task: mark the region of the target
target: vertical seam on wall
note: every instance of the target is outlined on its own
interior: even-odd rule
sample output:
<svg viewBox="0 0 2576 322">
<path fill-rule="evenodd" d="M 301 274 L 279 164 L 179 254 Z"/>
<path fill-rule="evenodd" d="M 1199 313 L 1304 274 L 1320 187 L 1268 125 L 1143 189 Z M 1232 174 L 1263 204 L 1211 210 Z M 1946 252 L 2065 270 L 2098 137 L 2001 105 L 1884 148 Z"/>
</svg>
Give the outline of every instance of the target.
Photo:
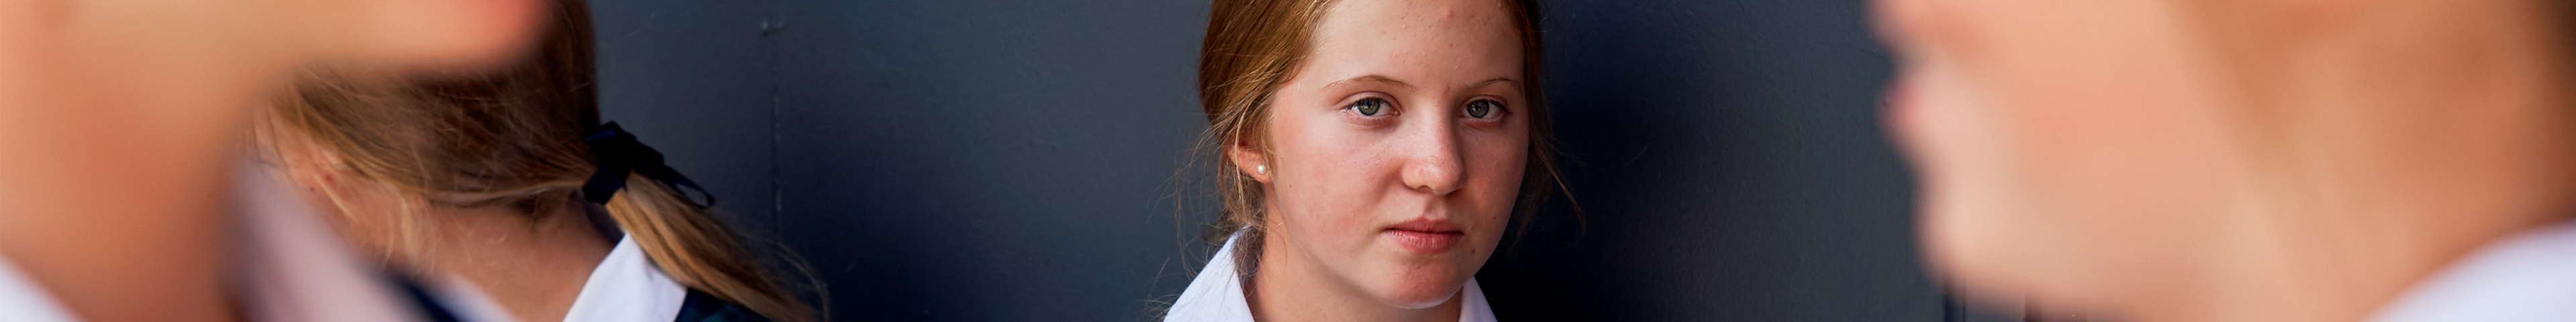
<svg viewBox="0 0 2576 322">
<path fill-rule="evenodd" d="M 779 22 L 783 0 L 769 0 L 768 10 L 760 20 L 759 30 L 766 61 L 765 65 L 769 72 L 767 76 L 770 119 L 769 130 L 770 137 L 769 147 L 768 182 L 772 199 L 772 208 L 768 220 L 770 227 L 784 227 L 784 200 L 783 189 L 779 182 L 781 173 L 780 158 L 782 114 L 779 79 L 782 70 L 779 57 L 779 43 L 775 37 L 784 24 Z"/>
</svg>

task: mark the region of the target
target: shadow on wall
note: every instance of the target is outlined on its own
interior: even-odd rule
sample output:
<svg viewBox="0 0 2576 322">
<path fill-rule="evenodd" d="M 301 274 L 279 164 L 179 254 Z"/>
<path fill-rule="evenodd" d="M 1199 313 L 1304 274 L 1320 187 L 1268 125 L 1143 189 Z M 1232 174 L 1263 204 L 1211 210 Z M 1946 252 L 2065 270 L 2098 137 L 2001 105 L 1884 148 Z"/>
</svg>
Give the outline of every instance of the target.
<svg viewBox="0 0 2576 322">
<path fill-rule="evenodd" d="M 778 73 L 779 205 L 783 235 L 819 267 L 836 294 L 830 305 L 843 320 L 1106 321 L 1137 319 L 1158 295 L 1177 294 L 1189 278 L 1169 196 L 1179 157 L 1204 123 L 1193 98 L 1194 59 L 1207 8 L 1205 1 L 785 1 L 775 18 Z"/>
<path fill-rule="evenodd" d="M 1910 181 L 1878 126 L 1879 95 L 1890 73 L 1889 54 L 1869 36 L 1865 1 L 1555 1 L 1546 3 L 1547 86 L 1573 192 L 1587 212 L 1579 223 L 1561 202 L 1550 209 L 1528 235 L 1507 243 L 1479 277 L 1501 317 L 1527 320 L 1644 320 L 1937 321 L 1945 318 L 1941 296 L 1923 275 L 1913 240 Z"/>
</svg>

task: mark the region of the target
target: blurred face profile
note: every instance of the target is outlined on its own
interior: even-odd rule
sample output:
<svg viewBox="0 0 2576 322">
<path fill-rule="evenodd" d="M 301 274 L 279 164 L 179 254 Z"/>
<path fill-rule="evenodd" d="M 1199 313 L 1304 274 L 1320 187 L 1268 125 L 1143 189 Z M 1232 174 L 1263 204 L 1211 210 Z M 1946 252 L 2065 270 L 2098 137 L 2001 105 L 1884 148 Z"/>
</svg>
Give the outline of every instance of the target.
<svg viewBox="0 0 2576 322">
<path fill-rule="evenodd" d="M 1888 122 L 1919 176 L 1923 237 L 1936 272 L 1975 295 L 2016 294 L 2050 305 L 2117 311 L 2189 295 L 2229 276 L 2226 263 L 2254 263 L 2276 256 L 2281 241 L 2254 237 L 2283 235 L 2370 212 L 2506 210 L 2477 207 L 2536 200 L 2548 167 L 2518 148 L 2551 137 L 2533 130 L 2565 108 L 2478 99 L 2530 97 L 2542 90 L 2494 80 L 2529 80 L 2550 70 L 2516 63 L 2535 60 L 2535 34 L 2550 27 L 2531 1 L 2222 1 L 1880 0 L 1877 4 L 1882 37 L 1901 52 L 1901 78 L 1889 94 Z"/>
<path fill-rule="evenodd" d="M 1298 269 L 1324 277 L 1320 284 L 1370 296 L 1369 300 L 1404 308 L 1426 308 L 1450 301 L 1493 252 L 1514 204 L 1527 158 L 1529 122 L 1523 112 L 1522 49 L 1512 16 L 1496 1 L 1440 0 L 1432 1 L 1340 1 L 1323 11 L 1308 55 L 1272 96 L 1260 151 L 1238 151 L 1238 164 L 1267 165 L 1267 174 L 1254 176 L 1268 185 L 1269 211 L 1262 274 Z"/>
<path fill-rule="evenodd" d="M 184 54 L 262 53 L 338 63 L 423 65 L 433 67 L 464 67 L 507 58 L 531 39 L 539 15 L 551 13 L 541 0 L 394 1 L 374 0 L 342 1 L 235 0 L 229 1 L 190 1 L 148 0 L 140 1 L 43 1 L 22 6 L 13 16 L 25 16 L 22 27 L 94 34 L 119 42 L 178 44 L 231 47 L 224 50 Z"/>
<path fill-rule="evenodd" d="M 2159 235 L 2184 234 L 2210 222 L 2226 208 L 2233 157 L 2222 122 L 2226 107 L 2212 95 L 2214 65 L 2198 60 L 2208 45 L 2191 41 L 2177 9 L 2157 1 L 1976 1 L 1884 0 L 1886 36 L 1906 53 L 1899 87 L 1892 90 L 1889 115 L 1920 176 L 1924 234 L 1936 267 L 1964 285 L 2020 292 L 2035 287 L 2065 287 L 2039 292 L 2079 297 L 2095 295 L 2124 270 L 2155 269 L 2154 264 L 2174 262 L 2194 245 L 2171 245 L 2189 239 Z"/>
<path fill-rule="evenodd" d="M 219 274 L 232 218 L 215 213 L 241 194 L 222 190 L 244 113 L 282 83 L 293 67 L 318 64 L 424 72 L 482 68 L 514 57 L 534 35 L 535 17 L 548 11 L 535 0 L 400 1 L 396 0 L 42 0 L 0 2 L 0 114 L 0 178 L 0 222 L 0 247 L 14 265 L 46 287 L 60 304 L 87 319 L 110 321 L 190 320 L 233 316 Z"/>
</svg>

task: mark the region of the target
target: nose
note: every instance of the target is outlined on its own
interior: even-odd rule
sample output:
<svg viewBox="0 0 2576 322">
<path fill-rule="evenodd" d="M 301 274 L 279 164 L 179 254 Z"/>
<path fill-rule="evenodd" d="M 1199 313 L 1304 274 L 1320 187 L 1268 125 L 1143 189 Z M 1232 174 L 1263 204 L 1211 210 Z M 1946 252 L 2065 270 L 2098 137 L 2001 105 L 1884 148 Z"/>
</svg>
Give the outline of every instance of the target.
<svg viewBox="0 0 2576 322">
<path fill-rule="evenodd" d="M 1962 45 L 1961 41 L 1973 40 L 1967 34 L 1966 26 L 1962 26 L 1958 17 L 1953 17 L 1958 9 L 1948 7 L 1954 4 L 1943 3 L 1938 0 L 1873 0 L 1873 25 L 1876 35 L 1883 43 L 1896 51 L 1902 59 L 1906 56 L 1925 56 L 1941 47 Z"/>
<path fill-rule="evenodd" d="M 1446 195 L 1459 189 L 1463 179 L 1460 141 L 1454 130 L 1457 121 L 1449 117 L 1442 117 L 1438 122 L 1425 122 L 1426 126 L 1418 127 L 1409 133 L 1402 179 L 1408 188 L 1436 196 Z"/>
</svg>

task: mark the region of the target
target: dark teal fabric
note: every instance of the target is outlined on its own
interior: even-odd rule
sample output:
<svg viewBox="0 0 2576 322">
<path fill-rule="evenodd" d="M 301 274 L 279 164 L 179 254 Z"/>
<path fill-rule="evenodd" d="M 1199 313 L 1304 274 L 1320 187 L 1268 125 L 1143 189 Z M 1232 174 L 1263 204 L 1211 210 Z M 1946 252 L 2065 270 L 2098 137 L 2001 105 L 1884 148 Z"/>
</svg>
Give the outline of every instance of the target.
<svg viewBox="0 0 2576 322">
<path fill-rule="evenodd" d="M 692 289 L 686 298 L 674 322 L 766 322 L 771 320 L 743 306 L 721 299 L 709 294 Z"/>
</svg>

